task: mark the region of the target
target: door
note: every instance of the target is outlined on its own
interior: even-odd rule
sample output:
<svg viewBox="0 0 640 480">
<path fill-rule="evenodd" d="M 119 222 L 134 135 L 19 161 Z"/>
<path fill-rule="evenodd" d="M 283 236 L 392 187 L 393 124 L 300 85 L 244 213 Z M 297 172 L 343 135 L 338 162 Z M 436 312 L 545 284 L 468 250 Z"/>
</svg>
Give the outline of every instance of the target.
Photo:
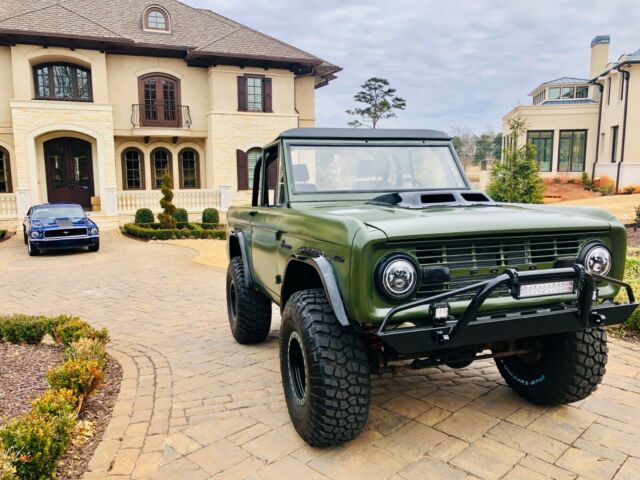
<svg viewBox="0 0 640 480">
<path fill-rule="evenodd" d="M 181 122 L 179 107 L 179 87 L 178 80 L 168 76 L 155 74 L 143 77 L 140 81 L 141 109 L 140 113 L 142 126 L 165 127 L 179 127 Z"/>
<path fill-rule="evenodd" d="M 90 143 L 76 138 L 58 138 L 44 143 L 45 161 L 45 167 L 47 183 L 48 202 L 64 202 L 81 204 L 85 209 L 91 209 L 91 198 L 94 194 L 93 167 Z"/>
</svg>

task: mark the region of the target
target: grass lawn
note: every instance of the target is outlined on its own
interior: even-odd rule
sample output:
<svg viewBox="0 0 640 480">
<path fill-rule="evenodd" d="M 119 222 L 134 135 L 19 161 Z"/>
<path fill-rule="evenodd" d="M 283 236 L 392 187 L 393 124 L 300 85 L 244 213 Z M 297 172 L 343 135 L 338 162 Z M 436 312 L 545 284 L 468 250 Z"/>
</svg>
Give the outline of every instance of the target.
<svg viewBox="0 0 640 480">
<path fill-rule="evenodd" d="M 566 204 L 593 207 L 602 208 L 608 210 L 620 220 L 624 224 L 629 224 L 634 222 L 635 214 L 635 207 L 640 206 L 640 194 L 634 194 L 630 195 L 600 196 L 594 198 L 574 200 L 558 203 L 561 204 Z"/>
</svg>

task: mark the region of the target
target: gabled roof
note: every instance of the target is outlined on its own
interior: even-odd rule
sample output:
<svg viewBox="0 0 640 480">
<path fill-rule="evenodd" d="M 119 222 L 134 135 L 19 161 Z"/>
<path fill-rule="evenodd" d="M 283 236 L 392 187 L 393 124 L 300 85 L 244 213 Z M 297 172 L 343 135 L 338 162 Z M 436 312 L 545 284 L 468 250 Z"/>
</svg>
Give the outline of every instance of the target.
<svg viewBox="0 0 640 480">
<path fill-rule="evenodd" d="M 312 73 L 316 76 L 317 84 L 321 85 L 334 78 L 341 69 L 309 53 L 208 10 L 195 8 L 175 0 L 2 0 L 0 4 L 0 44 L 15 43 L 28 43 L 70 46 L 78 48 L 100 48 L 111 53 L 133 53 L 165 56 L 184 57 L 191 65 L 202 66 L 221 64 L 290 68 L 297 73 Z M 160 6 L 170 14 L 171 33 L 143 30 L 143 13 L 151 5 Z"/>
</svg>

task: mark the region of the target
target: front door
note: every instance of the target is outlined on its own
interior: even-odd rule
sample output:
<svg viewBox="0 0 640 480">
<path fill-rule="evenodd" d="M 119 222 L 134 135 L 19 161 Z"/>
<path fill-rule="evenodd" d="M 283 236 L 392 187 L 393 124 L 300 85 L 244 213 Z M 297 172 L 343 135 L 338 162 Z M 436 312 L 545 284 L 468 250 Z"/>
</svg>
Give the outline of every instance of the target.
<svg viewBox="0 0 640 480">
<path fill-rule="evenodd" d="M 91 198 L 94 194 L 93 167 L 90 143 L 76 138 L 58 138 L 45 142 L 44 147 L 48 198 L 48 202 L 64 202 L 81 204 L 85 209 L 91 209 Z"/>
</svg>

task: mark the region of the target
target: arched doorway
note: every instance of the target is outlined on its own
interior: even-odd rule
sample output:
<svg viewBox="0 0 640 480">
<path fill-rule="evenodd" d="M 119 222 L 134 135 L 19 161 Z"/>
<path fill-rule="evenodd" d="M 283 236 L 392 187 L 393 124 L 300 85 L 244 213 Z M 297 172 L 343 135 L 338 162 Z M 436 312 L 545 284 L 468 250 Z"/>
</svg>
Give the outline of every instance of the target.
<svg viewBox="0 0 640 480">
<path fill-rule="evenodd" d="M 45 166 L 48 198 L 48 202 L 65 202 L 81 204 L 86 209 L 91 209 L 91 199 L 94 195 L 93 167 L 91 146 L 89 142 L 77 138 L 61 137 L 44 142 Z"/>
</svg>

